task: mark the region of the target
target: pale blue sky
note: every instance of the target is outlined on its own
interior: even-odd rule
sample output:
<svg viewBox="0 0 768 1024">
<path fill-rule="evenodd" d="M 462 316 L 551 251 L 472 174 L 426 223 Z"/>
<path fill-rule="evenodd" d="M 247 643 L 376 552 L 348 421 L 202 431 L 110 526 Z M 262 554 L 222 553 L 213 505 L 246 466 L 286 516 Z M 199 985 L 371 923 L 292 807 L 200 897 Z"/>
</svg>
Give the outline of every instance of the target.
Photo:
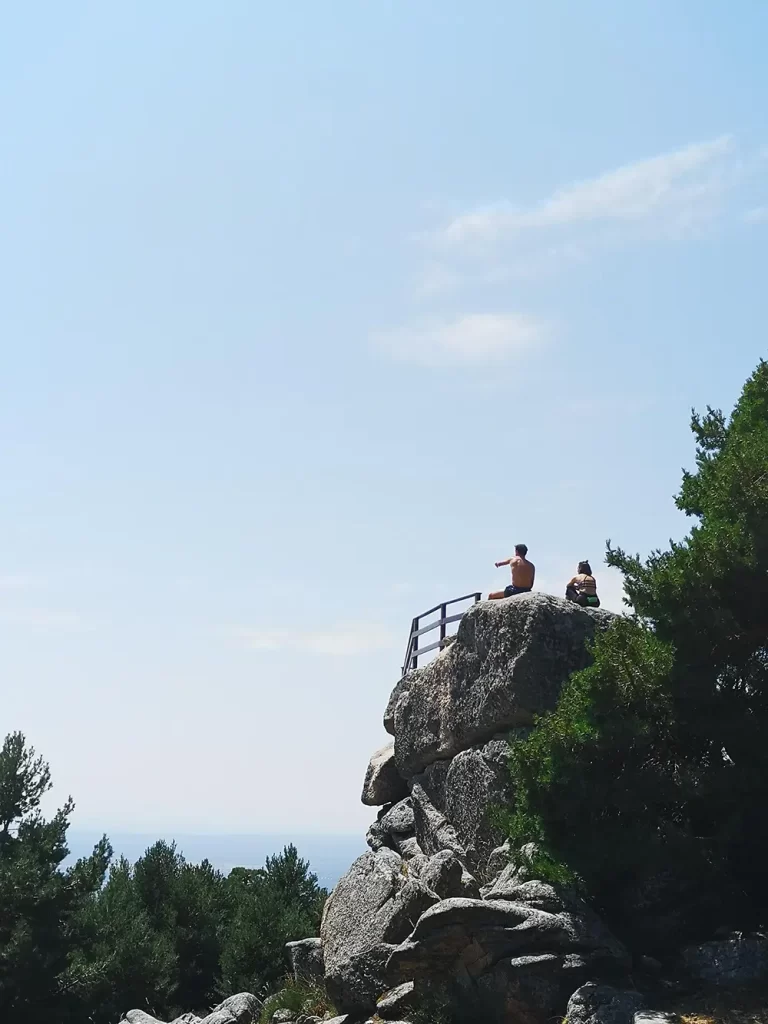
<svg viewBox="0 0 768 1024">
<path fill-rule="evenodd" d="M 70 3 L 3 4 L 0 49 L 0 276 L 4 322 L 0 407 L 0 645 L 4 683 L 2 729 L 21 728 L 52 763 L 58 800 L 72 792 L 81 826 L 123 830 L 355 831 L 373 816 L 357 802 L 368 754 L 385 740 L 380 721 L 413 613 L 446 597 L 507 582 L 492 563 L 526 540 L 543 588 L 559 592 L 580 557 L 599 565 L 606 537 L 644 552 L 686 529 L 672 503 L 682 465 L 692 463 L 689 407 L 730 404 L 764 350 L 768 224 L 768 77 L 764 65 L 768 7 L 755 2 L 499 2 L 316 0 L 277 5 L 246 0 Z M 607 605 L 619 606 L 617 581 L 599 574 Z"/>
</svg>

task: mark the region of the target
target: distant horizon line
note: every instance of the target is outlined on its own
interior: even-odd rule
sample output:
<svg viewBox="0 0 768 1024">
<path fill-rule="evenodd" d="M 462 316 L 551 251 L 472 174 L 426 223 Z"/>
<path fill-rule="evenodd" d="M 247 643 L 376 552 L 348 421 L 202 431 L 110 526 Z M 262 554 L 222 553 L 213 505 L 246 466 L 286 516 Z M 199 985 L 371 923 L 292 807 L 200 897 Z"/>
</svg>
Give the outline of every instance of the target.
<svg viewBox="0 0 768 1024">
<path fill-rule="evenodd" d="M 220 830 L 212 831 L 200 829 L 176 828 L 172 826 L 158 826 L 154 828 L 131 828 L 124 826 L 113 828 L 107 825 L 76 825 L 70 824 L 68 831 L 72 833 L 90 833 L 141 836 L 148 836 L 153 835 L 157 832 L 167 832 L 172 831 L 188 837 L 194 836 L 207 837 L 211 836 L 242 837 L 281 837 L 293 835 L 317 838 L 329 837 L 364 838 L 360 832 L 346 831 L 331 832 L 304 831 L 288 828 L 279 830 L 255 831 Z"/>
</svg>

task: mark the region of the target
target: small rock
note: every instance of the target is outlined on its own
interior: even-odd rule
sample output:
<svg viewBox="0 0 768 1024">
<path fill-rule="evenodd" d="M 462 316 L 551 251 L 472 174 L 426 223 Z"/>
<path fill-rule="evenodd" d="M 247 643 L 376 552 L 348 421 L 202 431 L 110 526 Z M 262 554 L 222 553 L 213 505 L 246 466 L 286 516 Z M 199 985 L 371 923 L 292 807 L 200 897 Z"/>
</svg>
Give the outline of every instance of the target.
<svg viewBox="0 0 768 1024">
<path fill-rule="evenodd" d="M 638 991 L 617 989 L 611 986 L 588 982 L 575 991 L 568 1002 L 567 1015 L 567 1024 L 634 1024 L 635 1014 L 643 1009 L 643 999 Z"/>
<path fill-rule="evenodd" d="M 489 883 L 493 882 L 510 862 L 511 852 L 511 847 L 508 839 L 502 845 L 495 848 L 489 856 L 483 873 L 485 878 Z"/>
<path fill-rule="evenodd" d="M 442 899 L 464 895 L 462 880 L 464 868 L 454 852 L 450 850 L 443 850 L 430 858 L 428 863 L 420 874 L 420 879 L 430 890 L 434 892 Z"/>
<path fill-rule="evenodd" d="M 202 1019 L 201 1024 L 237 1024 L 236 1017 L 227 1011 L 215 1010 Z"/>
<path fill-rule="evenodd" d="M 408 788 L 397 767 L 394 757 L 394 746 L 391 744 L 373 753 L 365 777 L 361 799 L 363 804 L 370 806 L 377 806 L 392 803 L 396 803 L 408 796 Z"/>
<path fill-rule="evenodd" d="M 230 1014 L 238 1024 L 250 1024 L 259 1017 L 259 1002 L 254 994 L 246 992 L 242 992 L 230 996 L 217 1006 L 213 1012 Z"/>
<path fill-rule="evenodd" d="M 217 1009 L 203 1019 L 201 1024 L 239 1024 L 234 1014 L 227 1010 Z"/>
<path fill-rule="evenodd" d="M 379 1017 L 388 1020 L 400 1016 L 403 1012 L 412 1008 L 414 1001 L 414 982 L 407 982 L 388 991 L 377 1001 L 376 1012 Z"/>
<path fill-rule="evenodd" d="M 295 1020 L 297 1016 L 296 1012 L 286 1008 L 282 1008 L 275 1011 L 271 1016 L 271 1020 L 272 1024 L 286 1024 Z"/>
<path fill-rule="evenodd" d="M 401 840 L 395 838 L 395 845 L 397 850 L 403 858 L 405 860 L 409 861 L 422 854 L 422 850 L 418 843 L 418 840 L 414 837 Z"/>
<path fill-rule="evenodd" d="M 324 960 L 322 946 L 322 941 L 318 936 L 287 943 L 285 948 L 289 955 L 291 962 L 293 975 L 296 980 L 311 983 L 322 983 L 324 975 Z"/>
</svg>

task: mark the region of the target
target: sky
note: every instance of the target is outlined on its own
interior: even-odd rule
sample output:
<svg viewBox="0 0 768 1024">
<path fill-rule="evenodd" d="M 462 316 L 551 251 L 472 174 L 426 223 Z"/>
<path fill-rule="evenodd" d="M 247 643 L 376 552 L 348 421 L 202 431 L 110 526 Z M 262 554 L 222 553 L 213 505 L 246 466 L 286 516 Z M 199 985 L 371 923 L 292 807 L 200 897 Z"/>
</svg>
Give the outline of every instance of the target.
<svg viewBox="0 0 768 1024">
<path fill-rule="evenodd" d="M 380 720 L 402 660 L 411 617 L 439 601 L 508 582 L 493 564 L 527 542 L 541 589 L 559 594 L 581 558 L 592 560 L 605 606 L 621 610 L 621 580 L 601 565 L 606 540 L 645 554 L 689 529 L 673 502 L 683 467 L 693 465 L 690 409 L 730 406 L 764 351 L 768 241 L 767 6 L 754 0 L 665 2 L 458 0 L 207 2 L 70 3 L 4 4 L 0 48 L 0 295 L 0 643 L 3 733 L 19 728 L 52 765 L 55 804 L 73 795 L 79 828 L 125 832 L 362 833 L 374 814 L 358 802 L 368 756 L 387 740 Z"/>
</svg>

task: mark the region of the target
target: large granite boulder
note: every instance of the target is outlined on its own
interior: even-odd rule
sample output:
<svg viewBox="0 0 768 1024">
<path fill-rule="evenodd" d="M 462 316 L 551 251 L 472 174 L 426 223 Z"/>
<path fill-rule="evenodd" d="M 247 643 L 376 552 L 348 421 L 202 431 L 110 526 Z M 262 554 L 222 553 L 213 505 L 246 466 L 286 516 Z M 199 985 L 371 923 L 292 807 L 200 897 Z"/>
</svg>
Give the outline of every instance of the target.
<svg viewBox="0 0 768 1024">
<path fill-rule="evenodd" d="M 579 955 L 596 970 L 625 970 L 630 964 L 629 954 L 598 917 L 576 898 L 559 895 L 552 887 L 539 882 L 530 882 L 520 886 L 520 897 L 527 901 L 485 900 L 458 898 L 443 900 L 423 913 L 410 936 L 391 953 L 389 971 L 392 982 L 409 979 L 453 976 L 458 965 L 472 963 L 471 975 L 478 976 L 504 957 L 518 957 L 549 953 Z"/>
<path fill-rule="evenodd" d="M 417 879 L 409 878 L 402 858 L 392 850 L 382 849 L 361 855 L 339 882 L 325 905 L 321 927 L 325 967 L 325 983 L 329 996 L 340 1011 L 354 1015 L 364 1015 L 374 1011 L 377 998 L 391 986 L 387 984 L 385 967 L 393 948 L 407 936 L 422 913 L 438 901 L 438 897 Z"/>
<path fill-rule="evenodd" d="M 401 775 L 395 762 L 393 745 L 390 744 L 373 753 L 365 777 L 361 799 L 363 804 L 370 806 L 381 806 L 399 801 L 408 796 L 408 787 Z"/>
<path fill-rule="evenodd" d="M 386 972 L 391 984 L 411 980 L 418 984 L 443 984 L 454 1006 L 467 1010 L 475 1006 L 483 1020 L 506 1022 L 513 1019 L 523 1024 L 541 1024 L 564 1013 L 569 994 L 592 977 L 623 977 L 632 963 L 629 954 L 593 911 L 575 895 L 557 892 L 553 887 L 535 880 L 518 886 L 513 900 L 444 899 L 423 914 L 409 937 L 392 951 Z"/>
<path fill-rule="evenodd" d="M 491 811 L 494 806 L 509 806 L 513 800 L 508 765 L 509 748 L 507 738 L 499 737 L 481 746 L 461 752 L 452 759 L 434 762 L 412 780 L 412 793 L 416 834 L 421 849 L 431 854 L 448 847 L 460 853 L 465 863 L 481 880 L 486 881 L 486 869 L 490 855 L 503 839 L 493 821 Z"/>
<path fill-rule="evenodd" d="M 509 729 L 532 725 L 536 715 L 554 708 L 563 685 L 571 673 L 591 663 L 588 645 L 596 630 L 606 628 L 615 617 L 609 612 L 589 610 L 549 595 L 533 593 L 503 600 L 477 603 L 462 617 L 455 642 L 424 668 L 400 681 L 392 697 L 386 718 L 395 736 L 394 756 L 402 776 L 409 779 L 439 759 L 450 758 Z"/>
</svg>

